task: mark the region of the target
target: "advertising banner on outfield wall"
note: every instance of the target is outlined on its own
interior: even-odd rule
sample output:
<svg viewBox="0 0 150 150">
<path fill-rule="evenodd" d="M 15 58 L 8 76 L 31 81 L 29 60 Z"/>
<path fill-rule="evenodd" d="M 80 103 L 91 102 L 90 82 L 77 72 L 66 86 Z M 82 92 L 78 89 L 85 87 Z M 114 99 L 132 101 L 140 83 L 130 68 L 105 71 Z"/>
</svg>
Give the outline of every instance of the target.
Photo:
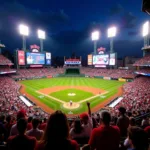
<svg viewBox="0 0 150 150">
<path fill-rule="evenodd" d="M 18 53 L 18 64 L 21 65 L 25 65 L 25 52 L 23 50 L 19 50 Z"/>
<path fill-rule="evenodd" d="M 92 59 L 92 55 L 88 55 L 88 65 L 92 65 L 93 64 L 92 61 L 93 57 Z"/>
<path fill-rule="evenodd" d="M 103 79 L 107 80 L 111 80 L 111 78 L 109 77 L 104 77 Z"/>
<path fill-rule="evenodd" d="M 120 78 L 117 80 L 124 82 L 126 82 L 126 79 Z"/>
</svg>

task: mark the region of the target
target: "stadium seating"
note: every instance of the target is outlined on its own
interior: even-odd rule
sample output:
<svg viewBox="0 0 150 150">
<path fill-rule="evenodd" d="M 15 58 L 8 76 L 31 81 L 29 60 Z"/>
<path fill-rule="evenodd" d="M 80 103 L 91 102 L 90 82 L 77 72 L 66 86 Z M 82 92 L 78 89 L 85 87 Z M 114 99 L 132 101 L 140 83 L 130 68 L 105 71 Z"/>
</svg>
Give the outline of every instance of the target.
<svg viewBox="0 0 150 150">
<path fill-rule="evenodd" d="M 7 58 L 0 54 L 0 65 L 12 65 L 13 63 Z"/>
<path fill-rule="evenodd" d="M 150 64 L 150 55 L 147 55 L 145 56 L 136 62 L 135 62 L 133 66 L 149 66 Z"/>
</svg>

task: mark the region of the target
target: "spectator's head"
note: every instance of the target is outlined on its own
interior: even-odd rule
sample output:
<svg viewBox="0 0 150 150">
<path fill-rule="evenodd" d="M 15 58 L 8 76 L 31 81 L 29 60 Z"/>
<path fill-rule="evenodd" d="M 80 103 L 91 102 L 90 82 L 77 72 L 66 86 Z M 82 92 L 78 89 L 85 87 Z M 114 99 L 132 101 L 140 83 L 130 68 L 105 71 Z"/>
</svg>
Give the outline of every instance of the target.
<svg viewBox="0 0 150 150">
<path fill-rule="evenodd" d="M 135 126 L 136 124 L 135 118 L 134 117 L 130 117 L 129 120 L 130 127 L 131 126 Z"/>
<path fill-rule="evenodd" d="M 28 123 L 32 123 L 31 122 L 33 118 L 31 117 L 28 118 Z"/>
<path fill-rule="evenodd" d="M 133 126 L 135 127 L 130 127 L 128 130 L 128 138 L 133 149 L 134 148 L 137 150 L 147 150 L 148 146 L 148 139 L 147 135 L 144 131 L 144 130 L 138 127 L 137 127 Z"/>
<path fill-rule="evenodd" d="M 22 118 L 25 118 L 25 112 L 22 110 L 18 112 L 17 115 L 17 121 Z"/>
<path fill-rule="evenodd" d="M 49 118 L 48 120 L 46 129 L 44 134 L 43 141 L 48 142 L 54 141 L 58 140 L 67 139 L 69 135 L 69 127 L 66 115 L 60 111 L 55 111 L 57 112 L 52 113 Z"/>
<path fill-rule="evenodd" d="M 10 123 L 11 121 L 11 116 L 9 114 L 6 118 L 7 123 Z"/>
<path fill-rule="evenodd" d="M 120 115 L 125 115 L 126 111 L 127 110 L 123 107 L 119 107 L 119 110 L 118 108 L 119 112 Z"/>
<path fill-rule="evenodd" d="M 19 134 L 24 134 L 26 130 L 27 126 L 27 122 L 26 119 L 22 118 L 20 119 L 19 119 L 17 123 L 17 127 Z"/>
<path fill-rule="evenodd" d="M 111 116 L 109 112 L 107 111 L 102 111 L 100 114 L 100 119 L 102 124 L 107 125 L 109 125 L 111 120 Z"/>
<path fill-rule="evenodd" d="M 33 129 L 36 129 L 38 126 L 40 122 L 39 119 L 35 118 L 32 120 L 32 123 Z"/>
<path fill-rule="evenodd" d="M 74 124 L 74 129 L 75 133 L 80 133 L 83 128 L 82 128 L 80 119 L 75 119 Z"/>
<path fill-rule="evenodd" d="M 132 116 L 132 112 L 129 112 L 127 113 L 129 118 L 130 117 Z"/>
<path fill-rule="evenodd" d="M 45 119 L 44 117 L 44 123 L 48 122 L 47 121 L 46 117 Z"/>
<path fill-rule="evenodd" d="M 0 118 L 0 122 L 4 122 L 5 120 L 5 115 L 1 115 Z"/>
<path fill-rule="evenodd" d="M 83 124 L 87 124 L 89 119 L 89 117 L 87 113 L 82 113 L 81 115 L 80 113 L 80 118 L 83 123 Z"/>
</svg>

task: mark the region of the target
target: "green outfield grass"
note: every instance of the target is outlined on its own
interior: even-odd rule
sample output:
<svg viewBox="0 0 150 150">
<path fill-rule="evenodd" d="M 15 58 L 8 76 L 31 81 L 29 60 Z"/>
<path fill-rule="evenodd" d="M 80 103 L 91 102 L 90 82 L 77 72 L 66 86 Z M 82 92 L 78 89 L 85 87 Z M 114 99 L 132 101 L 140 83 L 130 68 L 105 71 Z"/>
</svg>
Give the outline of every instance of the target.
<svg viewBox="0 0 150 150">
<path fill-rule="evenodd" d="M 66 77 L 62 78 L 57 78 L 45 79 L 41 79 L 29 80 L 21 81 L 21 84 L 25 85 L 26 89 L 26 92 L 33 96 L 46 105 L 55 110 L 59 109 L 63 111 L 68 114 L 69 112 L 70 114 L 70 110 L 64 108 L 62 104 L 63 103 L 58 102 L 51 98 L 44 96 L 46 97 L 41 97 L 41 94 L 37 93 L 36 91 L 40 90 L 40 89 L 58 86 L 85 86 L 98 88 L 104 90 L 108 92 L 109 93 L 102 95 L 104 96 L 99 96 L 90 100 L 91 106 L 92 107 L 93 107 L 104 101 L 110 97 L 117 93 L 119 87 L 123 85 L 124 83 L 125 82 L 121 82 L 112 80 L 106 80 L 95 78 L 89 78 L 79 77 L 81 78 L 75 77 Z M 93 94 L 89 92 L 75 89 L 66 89 L 68 90 L 64 90 L 52 93 L 49 95 L 55 97 L 64 101 L 67 102 L 71 100 L 74 102 L 80 102 L 80 101 L 89 97 L 93 96 Z M 71 113 L 75 114 L 83 112 L 87 110 L 86 103 L 87 102 L 82 102 L 84 103 L 81 103 L 79 108 L 77 109 L 71 110 Z M 69 93 L 73 93 L 77 94 L 73 97 L 69 97 L 68 94 Z"/>
</svg>

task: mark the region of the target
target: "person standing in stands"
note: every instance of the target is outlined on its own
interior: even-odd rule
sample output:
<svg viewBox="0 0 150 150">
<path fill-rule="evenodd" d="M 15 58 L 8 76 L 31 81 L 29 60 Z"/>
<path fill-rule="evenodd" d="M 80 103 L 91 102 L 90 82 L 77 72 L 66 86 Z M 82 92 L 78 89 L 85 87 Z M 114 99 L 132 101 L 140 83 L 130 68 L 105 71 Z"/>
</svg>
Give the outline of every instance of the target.
<svg viewBox="0 0 150 150">
<path fill-rule="evenodd" d="M 35 137 L 37 140 L 40 140 L 43 135 L 44 132 L 43 131 L 38 129 L 39 121 L 39 119 L 35 118 L 32 120 L 32 127 L 34 127 L 30 130 L 26 132 L 26 135 Z"/>
<path fill-rule="evenodd" d="M 36 145 L 36 141 L 35 137 L 30 137 L 26 135 L 25 136 L 25 132 L 27 128 L 27 121 L 23 118 L 22 118 L 17 122 L 17 126 L 18 132 L 19 134 L 14 136 L 10 136 L 8 139 L 7 144 L 8 150 L 34 150 Z"/>
<path fill-rule="evenodd" d="M 40 143 L 37 145 L 36 150 L 79 150 L 79 148 L 77 142 L 69 139 L 69 127 L 67 118 L 65 114 L 60 111 L 57 111 L 50 115 L 50 116 L 48 120 L 46 129 L 44 133 L 44 135 Z"/>
<path fill-rule="evenodd" d="M 119 146 L 120 138 L 120 132 L 118 127 L 116 126 L 111 126 L 110 124 L 111 120 L 111 116 L 109 112 L 107 111 L 102 111 L 100 114 L 100 126 L 97 128 L 93 129 L 89 142 L 90 148 L 91 146 L 91 150 L 118 150 Z"/>
<path fill-rule="evenodd" d="M 140 127 L 132 126 L 134 127 L 130 127 L 128 130 L 128 139 L 130 144 L 130 148 L 126 149 L 129 150 L 148 150 L 149 145 L 148 142 L 148 137 L 146 133 L 145 133 L 143 129 L 139 128 Z"/>
<path fill-rule="evenodd" d="M 39 125 L 39 129 L 44 131 L 47 125 L 47 120 L 48 119 L 44 118 L 44 122 L 43 122 Z"/>
<path fill-rule="evenodd" d="M 33 118 L 32 117 L 28 117 L 28 118 L 27 131 L 32 129 L 32 120 Z"/>
<path fill-rule="evenodd" d="M 14 124 L 11 128 L 10 132 L 10 136 L 13 136 L 18 134 L 17 124 Z M 25 111 L 24 110 L 20 110 L 17 114 L 17 121 L 22 118 L 25 118 Z"/>
<path fill-rule="evenodd" d="M 119 117 L 117 121 L 117 126 L 119 127 L 121 135 L 121 137 L 126 137 L 127 135 L 127 130 L 129 126 L 129 119 L 126 115 L 126 109 L 124 107 L 120 107 L 119 110 Z"/>
<path fill-rule="evenodd" d="M 80 115 L 81 123 L 82 121 L 82 126 L 84 130 L 84 133 L 85 137 L 89 138 L 91 134 L 93 127 L 93 123 L 91 113 L 90 104 L 91 103 L 87 102 L 88 111 L 88 115 L 87 113 L 83 113 Z"/>
</svg>

